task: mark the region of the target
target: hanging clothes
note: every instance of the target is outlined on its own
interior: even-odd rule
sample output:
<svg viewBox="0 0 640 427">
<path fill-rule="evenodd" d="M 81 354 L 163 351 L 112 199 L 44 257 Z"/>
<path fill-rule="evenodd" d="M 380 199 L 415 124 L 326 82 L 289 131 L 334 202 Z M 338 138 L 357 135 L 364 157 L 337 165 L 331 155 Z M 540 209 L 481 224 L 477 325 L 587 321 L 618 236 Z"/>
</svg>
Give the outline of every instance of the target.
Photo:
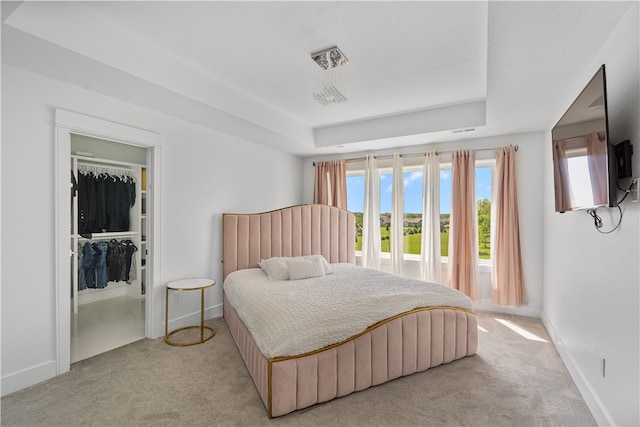
<svg viewBox="0 0 640 427">
<path fill-rule="evenodd" d="M 106 262 L 107 249 L 106 242 L 88 242 L 83 246 L 82 255 L 82 271 L 83 269 L 85 283 L 87 288 L 105 288 L 107 285 Z"/>
<path fill-rule="evenodd" d="M 120 271 L 125 264 L 125 253 L 124 246 L 120 244 L 119 240 L 113 239 L 108 243 L 107 261 L 108 269 L 108 275 L 109 281 L 121 281 L 121 275 Z"/>
<path fill-rule="evenodd" d="M 135 272 L 131 273 L 131 267 L 134 263 L 134 257 L 135 253 L 138 249 L 131 240 L 127 240 L 119 241 L 113 238 L 110 242 L 102 241 L 87 241 L 82 247 L 80 252 L 78 276 L 79 274 L 78 290 L 89 288 L 95 288 L 100 289 L 106 287 L 108 282 L 112 282 L 125 281 L 129 283 L 135 278 Z"/>
<path fill-rule="evenodd" d="M 85 271 L 83 267 L 83 257 L 84 251 L 79 249 L 78 254 L 78 290 L 83 290 L 87 288 L 87 286 L 85 276 Z M 72 294 L 73 296 L 73 292 L 72 290 Z"/>
<path fill-rule="evenodd" d="M 99 173 L 79 169 L 77 178 L 78 194 L 78 232 L 82 235 L 104 232 L 116 232 L 129 231 L 130 224 L 129 213 L 136 200 L 136 192 L 135 181 L 131 176 L 106 173 Z"/>
<path fill-rule="evenodd" d="M 132 262 L 134 258 L 134 254 L 137 250 L 137 248 L 130 239 L 123 242 L 125 246 L 125 272 L 124 277 L 121 276 L 122 280 L 129 282 L 131 279 L 131 272 Z"/>
</svg>

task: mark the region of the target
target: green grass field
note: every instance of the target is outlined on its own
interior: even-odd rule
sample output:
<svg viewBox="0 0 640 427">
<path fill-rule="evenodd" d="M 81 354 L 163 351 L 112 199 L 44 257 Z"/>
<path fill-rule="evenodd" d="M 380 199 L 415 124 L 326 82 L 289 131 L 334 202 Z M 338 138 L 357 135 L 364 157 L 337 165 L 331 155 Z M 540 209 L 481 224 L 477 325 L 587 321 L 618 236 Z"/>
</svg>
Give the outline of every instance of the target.
<svg viewBox="0 0 640 427">
<path fill-rule="evenodd" d="M 404 236 L 404 252 L 407 254 L 420 254 L 421 250 L 421 233 L 409 234 Z M 381 252 L 390 252 L 390 240 L 386 238 L 390 236 L 390 232 L 385 227 L 381 227 Z M 446 257 L 448 253 L 449 236 L 448 231 L 440 232 L 441 256 Z M 490 247 L 482 245 L 479 249 L 479 259 L 490 259 Z M 362 236 L 358 235 L 356 238 L 356 251 L 361 251 L 362 247 Z"/>
</svg>

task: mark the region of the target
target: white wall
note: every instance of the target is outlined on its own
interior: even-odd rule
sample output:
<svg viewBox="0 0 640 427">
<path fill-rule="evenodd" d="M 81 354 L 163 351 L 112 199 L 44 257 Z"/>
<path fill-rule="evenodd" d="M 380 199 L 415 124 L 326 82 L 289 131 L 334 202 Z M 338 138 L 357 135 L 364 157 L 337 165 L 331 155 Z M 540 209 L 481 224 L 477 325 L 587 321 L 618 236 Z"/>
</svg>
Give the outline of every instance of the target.
<svg viewBox="0 0 640 427">
<path fill-rule="evenodd" d="M 640 324 L 640 279 L 638 267 L 640 254 L 639 204 L 625 201 L 623 205 L 624 215 L 620 229 L 606 236 L 597 232 L 589 215 L 583 211 L 560 214 L 554 212 L 552 158 L 550 149 L 545 149 L 544 180 L 545 178 L 543 320 L 573 377 L 599 423 L 614 425 L 639 425 L 640 379 L 640 353 L 639 346 Z M 582 75 L 575 76 L 575 85 L 567 88 L 564 105 L 550 107 L 557 108 L 558 118 L 577 96 L 602 63 L 606 65 L 610 132 L 611 142 L 616 143 L 629 138 L 634 146 L 633 171 L 635 176 L 640 176 L 640 162 L 639 15 L 637 2 Z M 618 209 L 598 209 L 605 223 L 603 230 L 612 229 L 618 218 Z M 602 375 L 600 357 L 606 358 L 606 377 Z M 550 131 L 545 136 L 545 146 L 550 146 Z"/>
<path fill-rule="evenodd" d="M 518 201 L 526 301 L 523 306 L 514 308 L 497 306 L 491 302 L 490 267 L 481 267 L 479 272 L 480 300 L 475 303 L 475 308 L 536 317 L 540 315 L 542 304 L 542 226 L 543 188 L 540 170 L 543 166 L 544 141 L 542 132 L 472 139 L 441 143 L 435 143 L 422 146 L 399 148 L 395 151 L 402 153 L 416 153 L 427 150 L 449 151 L 459 149 L 472 149 L 493 148 L 511 145 L 520 146 L 516 157 L 518 188 Z M 366 153 L 349 153 L 339 156 L 327 156 L 304 159 L 304 202 L 309 203 L 313 201 L 314 170 L 312 162 L 342 158 L 362 158 Z M 419 278 L 419 261 L 405 261 L 405 274 L 410 277 Z M 495 158 L 495 152 L 491 150 L 477 152 L 476 159 Z M 393 153 L 394 149 L 369 152 L 381 155 Z M 383 261 L 382 269 L 390 270 L 390 266 Z M 441 161 L 446 161 L 447 155 L 443 154 Z"/>
<path fill-rule="evenodd" d="M 226 212 L 259 212 L 296 204 L 302 202 L 301 158 L 215 131 L 3 64 L 2 69 L 2 238 L 2 274 L 1 307 L 2 395 L 55 375 L 55 352 L 54 215 L 54 109 L 59 108 L 155 132 L 163 136 L 161 235 L 162 243 L 162 283 L 185 277 L 211 277 L 221 283 L 221 213 Z M 187 297 L 170 310 L 173 318 L 198 311 L 198 299 Z M 216 286 L 207 295 L 206 305 L 211 313 L 221 314 L 222 286 Z"/>
</svg>

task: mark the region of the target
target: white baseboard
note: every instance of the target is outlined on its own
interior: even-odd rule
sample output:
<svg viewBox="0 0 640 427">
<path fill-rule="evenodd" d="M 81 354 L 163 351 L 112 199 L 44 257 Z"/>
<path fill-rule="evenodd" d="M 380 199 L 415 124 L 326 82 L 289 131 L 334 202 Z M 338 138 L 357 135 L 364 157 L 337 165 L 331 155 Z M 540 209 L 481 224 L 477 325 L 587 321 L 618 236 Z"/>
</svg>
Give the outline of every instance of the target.
<svg viewBox="0 0 640 427">
<path fill-rule="evenodd" d="M 543 311 L 540 316 L 541 321 L 545 327 L 563 362 L 582 396 L 599 426 L 610 426 L 615 425 L 613 419 L 597 396 L 593 389 L 571 355 L 564 346 L 561 338 L 557 333 L 555 329 Z"/>
<path fill-rule="evenodd" d="M 2 377 L 0 387 L 2 397 L 12 393 L 56 376 L 56 362 L 52 360 L 40 364 Z"/>
<path fill-rule="evenodd" d="M 3 376 L 0 380 L 0 388 L 1 396 L 5 396 L 12 393 L 57 376 L 56 360 L 51 360 L 23 370 Z M 191 325 L 198 325 L 200 321 L 200 312 L 198 311 L 170 321 L 170 330 Z M 205 319 L 218 318 L 223 316 L 223 305 L 219 304 L 205 309 Z M 162 326 L 164 332 L 164 323 Z"/>
<path fill-rule="evenodd" d="M 221 303 L 214 306 L 210 307 L 205 310 L 205 319 L 219 318 L 223 317 L 223 304 Z"/>
<path fill-rule="evenodd" d="M 200 311 L 198 310 L 176 318 L 169 321 L 169 331 L 192 325 L 200 325 Z M 209 319 L 222 317 L 223 313 L 223 304 L 217 304 L 217 305 L 205 308 L 205 314 L 204 316 L 205 320 Z M 162 327 L 162 331 L 164 331 L 164 321 Z"/>
</svg>

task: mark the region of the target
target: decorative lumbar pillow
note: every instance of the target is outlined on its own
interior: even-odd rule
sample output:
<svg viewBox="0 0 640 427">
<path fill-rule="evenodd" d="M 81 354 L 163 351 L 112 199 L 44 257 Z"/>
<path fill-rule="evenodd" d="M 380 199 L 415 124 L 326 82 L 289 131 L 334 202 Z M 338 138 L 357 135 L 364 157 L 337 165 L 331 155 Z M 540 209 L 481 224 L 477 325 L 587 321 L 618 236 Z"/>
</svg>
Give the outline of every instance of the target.
<svg viewBox="0 0 640 427">
<path fill-rule="evenodd" d="M 319 259 L 321 262 L 323 266 L 324 273 L 325 275 L 329 274 L 333 274 L 333 271 L 329 263 L 323 255 L 318 254 L 316 255 L 309 255 L 301 257 L 302 258 Z"/>
<path fill-rule="evenodd" d="M 317 257 L 295 257 L 286 259 L 288 270 L 290 280 L 297 280 L 315 277 L 321 277 L 325 275 L 325 272 L 322 260 Z"/>
<path fill-rule="evenodd" d="M 267 275 L 270 280 L 289 280 L 289 275 L 288 268 L 285 257 L 274 257 L 264 260 L 260 260 L 259 266 Z"/>
<path fill-rule="evenodd" d="M 294 280 L 312 277 L 318 277 L 334 273 L 330 265 L 323 255 L 318 254 L 295 257 L 274 257 L 262 260 L 257 264 L 267 275 L 270 280 L 290 280 L 289 261 L 293 261 L 296 274 L 306 277 L 298 277 L 292 280 Z M 316 269 L 318 264 L 322 265 L 323 274 L 318 276 Z M 302 268 L 309 268 L 305 271 L 299 270 Z M 307 265 L 302 261 L 310 261 Z"/>
</svg>

